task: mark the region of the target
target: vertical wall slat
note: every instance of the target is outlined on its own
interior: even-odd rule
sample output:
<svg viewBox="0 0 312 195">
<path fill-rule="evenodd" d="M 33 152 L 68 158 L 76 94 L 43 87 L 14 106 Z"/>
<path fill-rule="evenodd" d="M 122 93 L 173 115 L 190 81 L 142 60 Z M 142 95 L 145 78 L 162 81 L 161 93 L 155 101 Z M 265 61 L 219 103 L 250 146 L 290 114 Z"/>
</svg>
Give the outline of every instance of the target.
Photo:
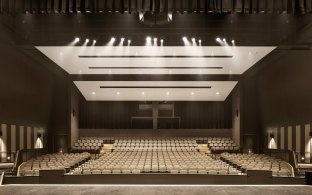
<svg viewBox="0 0 312 195">
<path fill-rule="evenodd" d="M 293 150 L 292 147 L 292 126 L 288 126 L 288 150 Z"/>
<path fill-rule="evenodd" d="M 27 149 L 31 149 L 31 127 L 27 127 L 26 134 L 27 139 L 27 143 L 26 147 Z"/>
<path fill-rule="evenodd" d="M 25 148 L 24 141 L 24 134 L 25 136 L 24 131 L 24 126 L 20 126 L 19 129 L 19 148 L 20 150 Z"/>
<path fill-rule="evenodd" d="M 311 161 L 311 145 L 312 145 L 310 136 L 309 135 L 311 127 L 311 125 L 310 124 L 306 124 L 305 127 L 305 142 L 304 140 L 305 148 L 305 163 L 310 163 Z"/>
<path fill-rule="evenodd" d="M 300 148 L 301 144 L 301 135 L 300 137 L 301 131 L 301 127 L 300 125 L 296 125 L 296 140 L 295 144 L 296 142 L 296 146 L 295 150 L 297 154 L 298 152 L 298 157 L 300 160 L 301 156 L 301 146 Z"/>
</svg>

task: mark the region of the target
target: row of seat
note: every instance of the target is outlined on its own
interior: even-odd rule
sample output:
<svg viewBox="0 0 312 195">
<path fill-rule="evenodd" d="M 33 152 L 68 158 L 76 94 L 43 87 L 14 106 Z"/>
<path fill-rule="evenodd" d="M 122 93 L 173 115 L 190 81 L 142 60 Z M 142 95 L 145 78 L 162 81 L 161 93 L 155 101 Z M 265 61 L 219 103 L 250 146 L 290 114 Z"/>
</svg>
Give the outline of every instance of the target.
<svg viewBox="0 0 312 195">
<path fill-rule="evenodd" d="M 48 154 L 36 157 L 37 158 L 31 159 L 21 164 L 18 169 L 18 175 L 21 176 L 38 176 L 39 174 L 39 170 L 56 169 L 64 169 L 68 171 L 71 169 L 73 169 L 83 163 L 89 160 L 90 160 L 90 154 L 88 153 L 59 153 L 55 154 Z"/>
<path fill-rule="evenodd" d="M 221 155 L 221 159 L 228 163 L 232 165 L 238 166 L 246 170 L 267 170 L 272 171 L 272 175 L 275 176 L 286 177 L 293 176 L 293 170 L 292 166 L 288 163 L 279 159 L 276 159 L 273 157 L 262 154 L 240 154 L 226 153 L 222 153 Z"/>
<path fill-rule="evenodd" d="M 130 151 L 114 151 L 110 153 L 105 153 L 97 159 L 89 161 L 79 168 L 76 168 L 71 174 L 118 174 L 122 173 L 126 174 L 135 173 L 133 174 L 144 173 L 165 173 L 188 174 L 241 174 L 241 172 L 234 168 L 229 169 L 228 165 L 218 159 L 214 159 L 210 156 L 194 151 L 170 151 L 166 149 L 158 151 L 142 151 L 134 149 Z"/>
<path fill-rule="evenodd" d="M 121 170 L 117 169 L 113 170 L 102 169 L 104 170 L 98 169 L 92 169 L 94 170 L 88 169 L 75 169 L 71 174 L 77 175 L 84 174 L 134 174 L 159 173 L 178 174 L 201 174 L 220 175 L 235 175 L 242 174 L 242 173 L 236 170 L 231 171 L 223 170 L 185 170 L 172 170 L 164 172 L 160 171 L 149 171 L 135 170 L 131 170 L 127 169 Z"/>
</svg>

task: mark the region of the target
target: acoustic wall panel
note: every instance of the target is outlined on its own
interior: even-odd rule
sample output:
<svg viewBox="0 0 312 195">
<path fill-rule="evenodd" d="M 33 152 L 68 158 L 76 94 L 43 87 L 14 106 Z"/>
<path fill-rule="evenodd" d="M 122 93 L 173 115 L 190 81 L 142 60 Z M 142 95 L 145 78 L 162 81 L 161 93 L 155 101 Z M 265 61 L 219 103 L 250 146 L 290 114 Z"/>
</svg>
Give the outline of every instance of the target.
<svg viewBox="0 0 312 195">
<path fill-rule="evenodd" d="M 284 144 L 285 138 L 284 140 L 285 134 L 285 129 L 286 128 L 282 127 L 280 129 L 280 149 L 285 149 L 285 142 Z"/>
<path fill-rule="evenodd" d="M 27 149 L 31 149 L 31 127 L 27 127 L 26 134 L 27 132 L 26 138 L 27 136 Z"/>
<path fill-rule="evenodd" d="M 20 150 L 25 148 L 24 141 L 24 128 L 25 130 L 24 126 L 20 126 L 19 129 L 19 148 Z"/>
<path fill-rule="evenodd" d="M 11 147 L 10 151 L 12 152 L 16 152 L 17 148 L 16 150 L 16 125 L 11 125 L 11 132 L 10 130 L 11 136 Z"/>
<path fill-rule="evenodd" d="M 310 163 L 311 161 L 311 150 L 312 152 L 311 147 L 312 147 L 311 138 L 309 134 L 311 130 L 311 126 L 310 124 L 306 124 L 305 127 L 305 142 L 304 140 L 305 146 L 305 163 Z"/>
<path fill-rule="evenodd" d="M 288 150 L 292 150 L 292 126 L 288 126 Z"/>
<path fill-rule="evenodd" d="M 298 154 L 298 157 L 300 160 L 301 156 L 301 150 L 300 143 L 301 145 L 301 141 L 300 137 L 301 139 L 300 133 L 301 135 L 301 127 L 300 125 L 296 125 L 296 146 L 295 150 Z"/>
</svg>

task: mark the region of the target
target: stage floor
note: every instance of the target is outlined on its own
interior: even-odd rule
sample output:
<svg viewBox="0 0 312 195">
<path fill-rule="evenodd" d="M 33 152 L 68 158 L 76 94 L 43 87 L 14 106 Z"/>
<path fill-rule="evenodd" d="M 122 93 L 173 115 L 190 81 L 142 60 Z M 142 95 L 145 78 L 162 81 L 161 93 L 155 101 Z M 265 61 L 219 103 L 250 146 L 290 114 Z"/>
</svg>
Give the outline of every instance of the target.
<svg viewBox="0 0 312 195">
<path fill-rule="evenodd" d="M 42 194 L 46 195 L 53 194 L 83 194 L 92 195 L 96 194 L 111 195 L 125 195 L 123 194 L 132 195 L 160 195 L 167 194 L 174 195 L 172 194 L 184 195 L 197 194 L 195 195 L 204 194 L 236 195 L 256 195 L 260 194 L 271 195 L 283 194 L 284 195 L 288 194 L 295 195 L 308 195 L 312 194 L 312 186 L 300 186 L 296 185 L 290 186 L 281 185 L 277 186 L 273 185 L 248 185 L 250 186 L 242 185 L 238 186 L 222 185 L 214 186 L 216 185 L 5 185 L 0 187 L 0 194 L 3 195 L 17 195 L 21 194 L 25 195 Z"/>
</svg>

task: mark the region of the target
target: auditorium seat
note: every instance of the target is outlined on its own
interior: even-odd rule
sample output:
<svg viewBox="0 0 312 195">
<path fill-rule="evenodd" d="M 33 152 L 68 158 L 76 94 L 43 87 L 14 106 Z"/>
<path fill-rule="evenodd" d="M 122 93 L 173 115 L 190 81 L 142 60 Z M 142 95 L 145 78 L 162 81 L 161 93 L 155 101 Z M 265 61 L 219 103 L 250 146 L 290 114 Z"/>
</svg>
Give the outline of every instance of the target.
<svg viewBox="0 0 312 195">
<path fill-rule="evenodd" d="M 279 176 L 284 177 L 288 176 L 289 177 L 293 177 L 294 175 L 293 167 L 288 163 L 279 159 L 276 159 L 273 157 L 262 154 L 238 154 L 222 153 L 220 159 L 224 161 L 225 162 L 229 163 L 230 166 L 239 167 L 248 171 L 249 170 L 267 170 L 272 171 L 272 176 Z"/>
<path fill-rule="evenodd" d="M 90 159 L 90 154 L 88 153 L 59 153 L 55 154 L 48 154 L 36 157 L 25 162 L 24 162 L 19 166 L 17 175 L 20 176 L 28 176 L 32 175 L 37 176 L 39 175 L 39 170 L 56 169 L 65 169 L 63 170 L 68 171 L 72 170 L 84 162 Z"/>
</svg>

